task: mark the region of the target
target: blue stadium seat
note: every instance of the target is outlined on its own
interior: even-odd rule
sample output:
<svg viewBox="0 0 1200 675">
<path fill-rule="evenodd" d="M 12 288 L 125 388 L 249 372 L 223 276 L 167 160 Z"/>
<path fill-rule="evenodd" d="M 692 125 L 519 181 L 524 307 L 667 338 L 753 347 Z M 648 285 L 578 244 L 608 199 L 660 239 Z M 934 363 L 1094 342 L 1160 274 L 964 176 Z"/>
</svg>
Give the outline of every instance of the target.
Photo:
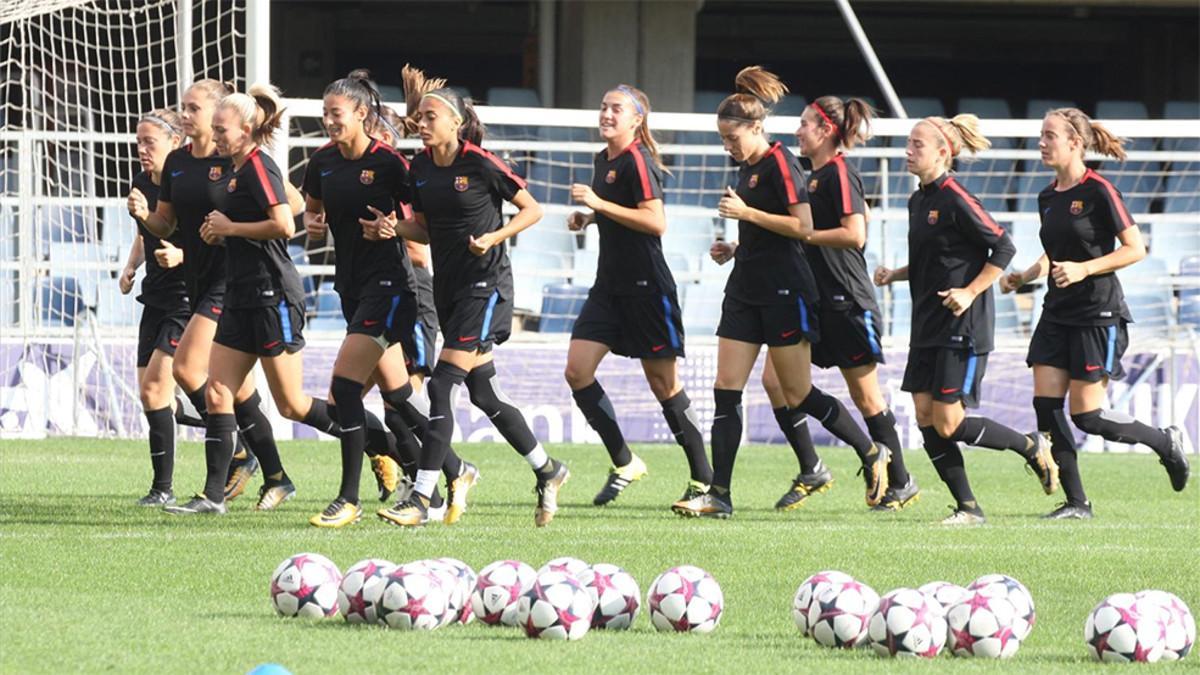
<svg viewBox="0 0 1200 675">
<path fill-rule="evenodd" d="M 726 92 L 707 90 L 698 90 L 694 92 L 693 103 L 693 112 L 700 113 L 715 114 L 718 106 L 730 94 Z"/>
<path fill-rule="evenodd" d="M 514 275 L 514 292 L 513 307 L 521 309 L 535 311 L 542 307 L 543 288 L 548 285 L 561 284 L 570 276 L 571 258 L 559 253 L 514 248 L 510 252 L 512 266 L 518 273 Z"/>
<path fill-rule="evenodd" d="M 1200 331 L 1200 287 L 1182 287 L 1179 292 L 1180 310 L 1180 322 L 1191 326 Z M 1179 269 L 1180 274 L 1193 277 L 1200 277 L 1200 256 L 1192 256 L 1181 261 Z"/>
<path fill-rule="evenodd" d="M 74 277 L 53 276 L 40 279 L 37 286 L 38 304 L 40 311 L 40 320 L 43 326 L 62 326 L 71 327 L 75 325 L 76 319 L 80 314 L 86 311 L 86 305 Z"/>
<path fill-rule="evenodd" d="M 1110 120 L 1131 119 L 1144 120 L 1149 118 L 1147 107 L 1144 102 L 1127 100 L 1101 100 L 1097 102 L 1095 118 L 1099 120 Z"/>
<path fill-rule="evenodd" d="M 1133 289 L 1133 292 L 1126 290 L 1125 301 L 1135 321 L 1130 327 L 1131 331 L 1160 333 L 1175 324 L 1172 292 L 1165 286 L 1159 289 L 1153 290 Z"/>
<path fill-rule="evenodd" d="M 1192 213 L 1200 211 L 1200 173 L 1180 173 L 1167 176 L 1163 211 L 1169 213 Z"/>
<path fill-rule="evenodd" d="M 1042 119 L 1048 111 L 1055 109 L 1069 107 L 1080 107 L 1072 101 L 1052 99 L 1030 99 L 1027 103 L 1025 111 L 1025 115 L 1027 119 Z"/>
<path fill-rule="evenodd" d="M 929 97 L 901 97 L 900 102 L 904 107 L 908 117 L 914 120 L 932 116 L 945 117 L 945 109 L 940 99 Z M 892 145 L 904 145 L 903 141 Z"/>
<path fill-rule="evenodd" d="M 405 101 L 404 92 L 402 87 L 398 85 L 378 85 L 378 89 L 382 100 L 385 104 L 391 104 L 395 106 L 402 106 Z M 397 107 L 395 111 L 403 115 L 405 110 L 401 107 Z"/>
<path fill-rule="evenodd" d="M 1168 270 L 1176 270 L 1184 259 L 1194 256 L 1200 256 L 1200 216 L 1193 222 L 1155 222 L 1148 237 L 1148 246 L 1150 254 L 1165 261 Z"/>
<path fill-rule="evenodd" d="M 808 103 L 803 95 L 794 92 L 788 94 L 774 106 L 773 113 L 776 116 L 800 116 L 803 112 Z"/>
<path fill-rule="evenodd" d="M 1168 279 L 1170 275 L 1166 260 L 1154 255 L 1147 255 L 1144 259 L 1129 267 L 1120 270 L 1117 274 L 1126 295 L 1153 294 L 1165 288 L 1164 281 Z"/>
<path fill-rule="evenodd" d="M 736 167 L 726 154 L 708 155 L 676 155 L 670 168 L 671 174 L 664 176 L 664 203 L 715 208 L 725 187 L 736 184 Z M 674 141 L 678 144 L 721 148 L 721 140 L 716 132 L 692 132 L 678 132 Z"/>
<path fill-rule="evenodd" d="M 1168 101 L 1164 106 L 1164 118 L 1169 119 L 1200 119 L 1200 101 Z"/>
<path fill-rule="evenodd" d="M 592 176 L 594 153 L 553 152 L 538 152 L 531 160 L 527 175 L 528 179 L 528 190 L 537 200 L 546 204 L 570 205 L 570 185 L 577 182 L 590 184 Z M 537 129 L 538 139 L 544 141 L 577 142 L 591 142 L 590 130 L 576 127 L 541 127 Z M 601 148 L 597 144 L 596 151 Z"/>
<path fill-rule="evenodd" d="M 1012 112 L 1007 100 L 1000 98 L 965 97 L 958 100 L 956 114 L 971 113 L 982 119 L 1012 119 Z"/>
<path fill-rule="evenodd" d="M 527 88 L 503 87 L 492 87 L 487 90 L 485 101 L 486 105 L 493 106 L 522 107 L 543 107 L 539 96 L 535 89 Z"/>
<path fill-rule="evenodd" d="M 1038 211 L 1037 197 L 1039 193 L 1054 181 L 1054 175 L 1052 171 L 1044 167 L 1039 160 L 1022 160 L 1020 173 L 1016 176 L 1012 187 L 1016 197 L 1016 210 L 1024 214 L 1037 215 Z"/>
<path fill-rule="evenodd" d="M 858 152 L 852 151 L 847 155 L 848 161 L 856 167 L 863 181 L 864 192 L 867 200 L 874 201 L 879 198 L 880 188 L 879 176 L 880 168 L 880 162 L 879 158 L 861 156 Z M 866 147 L 879 147 L 879 141 L 867 142 Z"/>
<path fill-rule="evenodd" d="M 544 286 L 543 290 L 539 328 L 539 332 L 552 333 L 570 333 L 587 297 L 589 288 L 567 284 L 552 284 Z"/>
</svg>

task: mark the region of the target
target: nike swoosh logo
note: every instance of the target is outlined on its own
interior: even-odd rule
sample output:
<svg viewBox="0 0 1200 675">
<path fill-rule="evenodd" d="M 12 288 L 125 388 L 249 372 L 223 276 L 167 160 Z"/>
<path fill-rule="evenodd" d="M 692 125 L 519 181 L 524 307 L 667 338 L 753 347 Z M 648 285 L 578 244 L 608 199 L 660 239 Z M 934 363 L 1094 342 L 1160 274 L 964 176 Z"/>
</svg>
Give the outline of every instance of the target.
<svg viewBox="0 0 1200 675">
<path fill-rule="evenodd" d="M 364 327 L 367 327 L 375 325 L 379 323 L 379 321 L 377 320 L 364 320 L 363 323 Z"/>
<path fill-rule="evenodd" d="M 799 332 L 799 329 L 794 329 L 782 332 L 781 335 L 782 338 L 788 338 L 794 335 Z"/>
<path fill-rule="evenodd" d="M 851 357 L 851 360 L 856 361 L 857 361 L 865 357 L 866 353 L 864 352 L 859 354 L 858 354 Z"/>
<path fill-rule="evenodd" d="M 1089 365 L 1085 365 L 1085 372 L 1093 372 L 1101 369 L 1103 367 L 1100 365 L 1093 365 L 1087 364 Z"/>
<path fill-rule="evenodd" d="M 282 340 L 274 340 L 263 345 L 263 349 L 270 349 L 280 344 Z"/>
<path fill-rule="evenodd" d="M 181 170 L 178 171 L 172 171 L 171 173 L 171 177 L 177 177 L 183 174 L 185 172 Z"/>
<path fill-rule="evenodd" d="M 324 170 L 320 172 L 321 177 L 324 177 L 329 175 L 334 171 L 332 170 Z"/>
<path fill-rule="evenodd" d="M 427 180 L 419 180 L 415 182 L 416 187 L 423 187 L 427 182 Z"/>
<path fill-rule="evenodd" d="M 662 351 L 667 346 L 664 344 L 665 345 L 660 345 L 654 346 L 651 348 L 652 352 L 657 352 Z"/>
<path fill-rule="evenodd" d="M 476 339 L 477 336 L 461 336 L 456 339 L 461 343 L 466 342 Z"/>
<path fill-rule="evenodd" d="M 941 391 L 942 394 L 951 394 L 956 392 L 960 389 L 956 388 L 942 388 Z"/>
</svg>

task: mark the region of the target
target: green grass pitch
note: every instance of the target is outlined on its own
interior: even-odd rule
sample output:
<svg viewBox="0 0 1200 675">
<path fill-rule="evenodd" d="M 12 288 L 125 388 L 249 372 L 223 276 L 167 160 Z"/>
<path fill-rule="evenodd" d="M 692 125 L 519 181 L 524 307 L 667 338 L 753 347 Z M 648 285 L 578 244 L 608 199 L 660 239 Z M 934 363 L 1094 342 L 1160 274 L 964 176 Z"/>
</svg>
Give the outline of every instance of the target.
<svg viewBox="0 0 1200 675">
<path fill-rule="evenodd" d="M 337 491 L 339 459 L 336 443 L 285 442 L 285 462 L 298 487 L 298 496 L 274 513 L 254 513 L 249 495 L 234 501 L 227 517 L 179 518 L 132 505 L 150 482 L 146 443 L 62 438 L 38 442 L 4 441 L 0 464 L 0 672 L 244 672 L 263 662 L 280 662 L 295 673 L 376 672 L 572 672 L 718 673 L 1012 670 L 1058 672 L 1092 669 L 1081 639 L 1084 618 L 1108 593 L 1157 587 L 1174 592 L 1200 611 L 1200 494 L 1194 485 L 1181 494 L 1171 492 L 1164 472 L 1152 456 L 1084 456 L 1081 462 L 1098 518 L 1088 523 L 1047 523 L 1036 517 L 1056 506 L 1014 455 L 980 451 L 966 453 L 976 492 L 991 521 L 983 528 L 953 531 L 937 525 L 951 501 L 921 451 L 908 452 L 908 463 L 923 487 L 921 502 L 897 515 L 867 512 L 850 450 L 822 449 L 837 484 L 799 511 L 780 515 L 770 508 L 796 471 L 791 453 L 784 447 L 746 446 L 739 457 L 734 486 L 736 516 L 728 522 L 680 520 L 666 508 L 684 487 L 686 468 L 679 450 L 663 446 L 638 447 L 652 473 L 607 509 L 589 505 L 608 465 L 600 447 L 554 447 L 573 469 L 558 518 L 543 531 L 533 528 L 533 476 L 511 449 L 494 445 L 463 445 L 459 452 L 479 465 L 484 476 L 465 518 L 453 528 L 435 524 L 418 531 L 402 531 L 375 518 L 374 484 L 367 466 L 363 484 L 365 520 L 339 531 L 319 531 L 306 523 Z M 363 557 L 382 557 L 398 562 L 438 556 L 460 557 L 477 570 L 495 559 L 516 558 L 535 566 L 561 554 L 622 565 L 645 587 L 661 570 L 686 562 L 708 569 L 724 588 L 727 606 L 720 627 L 708 636 L 657 634 L 643 613 L 628 633 L 591 632 L 579 643 L 528 641 L 519 630 L 472 625 L 419 633 L 277 618 L 267 598 L 268 578 L 279 561 L 302 550 L 323 553 L 344 569 Z M 834 652 L 800 637 L 790 615 L 792 594 L 805 576 L 823 569 L 840 569 L 884 592 L 941 578 L 962 584 L 990 571 L 1011 574 L 1028 585 L 1037 603 L 1038 625 L 1012 662 L 970 662 L 945 655 L 931 663 L 883 662 L 870 652 Z M 176 475 L 177 493 L 185 496 L 202 484 L 203 458 L 199 443 L 181 443 Z M 1198 654 L 1159 668 L 1180 672 L 1200 670 Z"/>
</svg>

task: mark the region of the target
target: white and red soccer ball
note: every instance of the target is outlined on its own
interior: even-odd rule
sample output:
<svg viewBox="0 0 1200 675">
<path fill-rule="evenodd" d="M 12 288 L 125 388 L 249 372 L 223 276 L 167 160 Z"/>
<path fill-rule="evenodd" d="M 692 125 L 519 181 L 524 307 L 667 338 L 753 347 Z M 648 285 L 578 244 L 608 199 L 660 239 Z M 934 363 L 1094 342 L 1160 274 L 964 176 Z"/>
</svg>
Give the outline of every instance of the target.
<svg viewBox="0 0 1200 675">
<path fill-rule="evenodd" d="M 588 592 L 571 573 L 557 571 L 550 571 L 538 574 L 532 586 L 518 601 L 517 621 L 528 637 L 557 640 L 577 640 L 585 636 L 591 625 L 593 603 Z"/>
<path fill-rule="evenodd" d="M 434 630 L 444 623 L 447 613 L 447 590 L 443 586 L 443 577 L 422 560 L 397 566 L 389 573 L 379 606 L 379 613 L 382 620 L 388 627 L 404 630 Z"/>
<path fill-rule="evenodd" d="M 879 606 L 880 598 L 873 588 L 855 580 L 831 585 L 818 593 L 808 609 L 808 624 L 811 636 L 821 645 L 833 648 L 853 648 L 863 645 L 867 639 L 869 621 Z"/>
<path fill-rule="evenodd" d="M 854 581 L 850 575 L 837 571 L 828 570 L 817 573 L 804 580 L 798 588 L 793 599 L 792 613 L 795 623 L 802 633 L 807 636 L 811 636 L 811 628 L 808 617 L 809 610 L 818 595 L 829 587 Z"/>
<path fill-rule="evenodd" d="M 635 579 L 627 572 L 618 566 L 605 563 L 598 563 L 585 570 L 581 576 L 581 582 L 591 597 L 594 605 L 592 627 L 596 629 L 610 629 L 621 630 L 629 628 L 640 611 L 640 590 Z"/>
<path fill-rule="evenodd" d="M 366 559 L 356 563 L 347 570 L 340 583 L 338 595 L 338 606 L 347 622 L 372 624 L 379 623 L 379 605 L 388 575 L 395 566 L 392 562 L 380 559 Z"/>
<path fill-rule="evenodd" d="M 1157 590 L 1145 590 L 1136 594 L 1136 598 L 1148 600 L 1162 607 L 1167 611 L 1169 619 L 1166 629 L 1166 636 L 1162 660 L 1172 661 L 1184 658 L 1191 651 L 1196 639 L 1196 622 L 1188 606 L 1177 596 L 1168 592 Z"/>
<path fill-rule="evenodd" d="M 280 615 L 290 617 L 297 616 L 315 618 L 323 618 L 335 615 L 338 611 L 339 586 L 342 580 L 340 571 L 334 563 L 324 556 L 312 553 L 301 553 L 284 560 L 275 570 L 270 580 L 270 596 L 273 607 Z"/>
<path fill-rule="evenodd" d="M 581 580 L 582 575 L 589 567 L 588 563 L 580 559 L 568 556 L 553 559 L 545 563 L 542 567 L 537 570 L 537 575 L 553 571 L 565 573 L 574 577 L 578 580 Z"/>
<path fill-rule="evenodd" d="M 434 561 L 447 566 L 454 571 L 457 582 L 456 589 L 450 593 L 449 604 L 458 609 L 458 614 L 454 620 L 463 625 L 470 623 L 475 617 L 471 607 L 471 595 L 474 591 L 477 577 L 476 573 L 470 566 L 458 559 L 445 557 Z"/>
<path fill-rule="evenodd" d="M 989 597 L 1000 597 L 1009 600 L 1015 610 L 1014 621 L 1014 631 L 1018 640 L 1024 641 L 1030 634 L 1036 621 L 1036 613 L 1032 596 L 1026 587 L 1014 578 L 1001 574 L 990 574 L 978 578 L 967 587 L 968 591 L 976 592 Z"/>
<path fill-rule="evenodd" d="M 517 626 L 517 610 L 520 598 L 531 589 L 537 575 L 531 566 L 525 563 L 513 560 L 502 560 L 491 563 L 480 571 L 470 598 L 470 605 L 474 614 L 481 622 L 491 625 Z"/>
<path fill-rule="evenodd" d="M 947 611 L 948 634 L 947 647 L 955 656 L 1003 659 L 1012 657 L 1020 647 L 1020 640 L 1015 632 L 1018 621 L 1017 610 L 1007 598 L 997 595 L 987 595 L 973 590 L 970 595 Z"/>
<path fill-rule="evenodd" d="M 891 591 L 880 598 L 878 608 L 871 617 L 868 626 L 868 640 L 875 652 L 882 656 L 934 658 L 943 650 L 947 639 L 947 622 L 944 608 L 929 595 L 917 589 L 902 588 Z"/>
<path fill-rule="evenodd" d="M 969 591 L 961 586 L 945 581 L 932 581 L 921 586 L 917 589 L 931 597 L 941 605 L 944 609 L 948 609 L 964 599 L 969 595 Z"/>
<path fill-rule="evenodd" d="M 724 606 L 723 592 L 713 576 L 699 567 L 683 565 L 670 568 L 654 579 L 647 592 L 647 605 L 651 621 L 655 628 L 660 631 L 708 633 L 714 630 L 720 621 Z"/>
<path fill-rule="evenodd" d="M 1167 629 L 1170 619 L 1168 610 L 1150 598 L 1140 598 L 1130 593 L 1118 593 L 1107 597 L 1091 611 L 1085 623 L 1084 639 L 1090 654 L 1098 661 L 1109 662 L 1131 662 L 1152 663 L 1162 659 L 1166 647 Z"/>
</svg>

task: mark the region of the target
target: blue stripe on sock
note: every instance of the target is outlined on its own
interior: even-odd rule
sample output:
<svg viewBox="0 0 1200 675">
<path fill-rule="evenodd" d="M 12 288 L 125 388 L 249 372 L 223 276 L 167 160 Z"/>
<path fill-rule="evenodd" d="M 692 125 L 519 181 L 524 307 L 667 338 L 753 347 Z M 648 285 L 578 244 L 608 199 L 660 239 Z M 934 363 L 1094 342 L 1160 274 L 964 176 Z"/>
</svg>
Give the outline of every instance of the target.
<svg viewBox="0 0 1200 675">
<path fill-rule="evenodd" d="M 485 341 L 490 333 L 490 326 L 494 308 L 499 298 L 498 290 L 494 290 L 488 301 L 486 308 L 482 327 L 479 334 L 478 339 L 481 343 Z"/>
<path fill-rule="evenodd" d="M 977 355 L 973 353 L 969 353 L 966 373 L 962 389 L 962 393 L 965 395 L 970 395 L 973 386 L 977 363 Z"/>
<path fill-rule="evenodd" d="M 293 340 L 293 335 L 289 309 L 286 300 L 279 302 L 278 309 L 280 315 L 281 327 L 283 334 L 283 342 L 290 344 Z"/>
<path fill-rule="evenodd" d="M 387 316 L 385 324 L 386 328 L 390 330 L 392 327 L 394 316 L 400 302 L 400 296 L 393 296 L 391 307 Z"/>
<path fill-rule="evenodd" d="M 672 348 L 676 349 L 680 349 L 680 341 L 672 319 L 672 306 L 668 295 L 664 294 L 662 297 L 662 301 L 664 312 L 664 318 L 667 328 Z"/>
<path fill-rule="evenodd" d="M 1107 328 L 1107 342 L 1105 366 L 1105 371 L 1110 374 L 1114 369 L 1115 349 L 1118 329 L 1116 325 L 1112 325 Z"/>
<path fill-rule="evenodd" d="M 798 296 L 797 300 L 800 317 L 800 324 L 802 332 L 809 333 L 809 321 L 807 308 L 803 298 Z"/>
<path fill-rule="evenodd" d="M 864 321 L 867 333 L 869 345 L 873 354 L 877 356 L 881 355 L 881 348 L 873 324 L 873 313 L 869 310 L 864 310 Z"/>
</svg>

